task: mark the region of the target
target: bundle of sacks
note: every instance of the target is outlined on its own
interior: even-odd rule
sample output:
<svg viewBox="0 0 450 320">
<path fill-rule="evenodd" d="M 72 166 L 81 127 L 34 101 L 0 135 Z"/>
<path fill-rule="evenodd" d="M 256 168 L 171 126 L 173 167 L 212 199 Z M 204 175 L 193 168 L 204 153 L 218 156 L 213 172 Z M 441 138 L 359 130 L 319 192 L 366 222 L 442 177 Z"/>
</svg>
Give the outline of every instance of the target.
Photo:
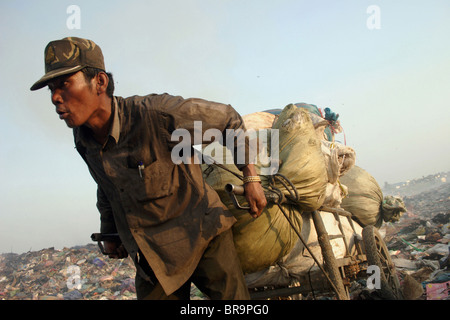
<svg viewBox="0 0 450 320">
<path fill-rule="evenodd" d="M 297 103 L 296 107 L 307 111 L 312 123 L 317 137 L 321 142 L 321 149 L 324 157 L 328 180 L 324 197 L 323 206 L 332 208 L 339 207 L 349 211 L 361 226 L 373 225 L 379 228 L 383 222 L 394 222 L 398 221 L 406 209 L 401 197 L 383 196 L 382 190 L 373 176 L 363 169 L 355 165 L 356 155 L 354 149 L 335 141 L 334 133 L 342 132 L 339 121 L 331 123 L 322 114 L 319 108 L 313 104 Z M 286 113 L 286 110 L 275 109 L 264 112 L 256 112 L 243 117 L 245 124 L 254 129 L 258 129 L 274 127 L 279 117 Z"/>
<path fill-rule="evenodd" d="M 325 139 L 324 130 L 329 122 L 302 104 L 298 105 L 290 104 L 276 115 L 266 112 L 259 112 L 243 116 L 247 129 L 255 129 L 258 139 L 267 134 L 267 144 L 262 146 L 260 154 L 269 155 L 273 153 L 270 136 L 278 133 L 278 172 L 290 180 L 298 192 L 298 201 L 293 205 L 281 204 L 298 231 L 303 233 L 306 240 L 311 236 L 310 232 L 302 229 L 304 224 L 310 225 L 308 212 L 325 209 L 329 207 L 336 208 L 340 207 L 352 213 L 361 226 L 369 224 L 379 226 L 379 222 L 388 219 L 398 219 L 404 208 L 399 200 L 391 197 L 383 198 L 378 185 L 369 183 L 373 178 L 361 169 L 355 166 L 356 155 L 354 150 L 331 139 Z M 224 188 L 227 183 L 242 185 L 242 181 L 230 172 L 241 174 L 232 161 L 233 157 L 228 149 L 223 147 L 223 158 L 220 162 L 224 168 L 214 165 L 202 164 L 205 181 L 216 190 L 224 203 L 237 219 L 233 229 L 235 245 L 244 271 L 248 276 L 267 274 L 268 270 L 279 270 L 280 263 L 294 260 L 285 258 L 292 256 L 294 251 L 299 248 L 299 238 L 276 204 L 269 203 L 259 218 L 255 219 L 250 216 L 247 211 L 236 208 Z M 258 157 L 255 165 L 258 173 L 266 173 L 268 164 L 265 157 Z M 266 188 L 271 180 L 270 175 L 261 174 L 262 186 Z M 283 184 L 274 179 L 275 186 L 286 195 L 290 194 Z M 236 196 L 243 207 L 247 204 L 244 196 Z M 302 257 L 296 257 L 295 264 L 302 264 Z"/>
<path fill-rule="evenodd" d="M 278 154 L 279 164 L 278 172 L 288 177 L 298 192 L 298 202 L 294 205 L 282 205 L 299 231 L 301 230 L 302 222 L 301 211 L 314 211 L 321 207 L 325 199 L 326 185 L 328 180 L 326 164 L 323 156 L 321 143 L 317 136 L 312 122 L 307 111 L 298 108 L 293 105 L 288 105 L 279 116 L 277 120 L 269 130 L 257 132 L 258 136 L 264 133 L 270 136 L 274 130 L 278 130 L 279 142 Z M 242 181 L 230 172 L 240 173 L 231 160 L 230 150 L 224 148 L 225 159 L 222 164 L 227 170 L 214 165 L 203 165 L 203 171 L 206 182 L 216 190 L 224 203 L 238 220 L 233 229 L 235 244 L 244 272 L 249 273 L 257 271 L 267 267 L 279 260 L 289 252 L 299 239 L 277 205 L 269 203 L 259 218 L 255 219 L 250 216 L 247 211 L 235 208 L 229 196 L 223 189 L 227 183 L 242 185 Z M 267 164 L 258 157 L 255 166 L 259 174 Z M 275 185 L 286 195 L 290 193 L 283 184 L 275 181 Z M 268 137 L 267 143 L 262 152 L 270 155 L 272 146 Z M 270 176 L 261 175 L 262 186 L 268 186 Z M 238 200 L 242 206 L 247 206 L 245 198 L 237 196 Z"/>
</svg>

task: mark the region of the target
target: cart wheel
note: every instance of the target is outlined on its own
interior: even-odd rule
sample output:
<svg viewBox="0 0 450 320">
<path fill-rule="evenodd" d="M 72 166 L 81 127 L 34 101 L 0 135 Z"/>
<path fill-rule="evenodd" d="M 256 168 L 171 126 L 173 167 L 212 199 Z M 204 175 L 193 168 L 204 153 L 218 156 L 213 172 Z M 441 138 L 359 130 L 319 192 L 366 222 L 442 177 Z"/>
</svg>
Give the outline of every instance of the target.
<svg viewBox="0 0 450 320">
<path fill-rule="evenodd" d="M 396 274 L 395 267 L 392 261 L 388 250 L 385 243 L 377 229 L 371 225 L 365 227 L 362 232 L 363 241 L 369 266 L 370 265 L 375 265 L 379 267 L 380 271 L 380 279 L 381 289 L 380 293 L 382 297 L 391 300 L 403 299 L 398 278 Z"/>
</svg>

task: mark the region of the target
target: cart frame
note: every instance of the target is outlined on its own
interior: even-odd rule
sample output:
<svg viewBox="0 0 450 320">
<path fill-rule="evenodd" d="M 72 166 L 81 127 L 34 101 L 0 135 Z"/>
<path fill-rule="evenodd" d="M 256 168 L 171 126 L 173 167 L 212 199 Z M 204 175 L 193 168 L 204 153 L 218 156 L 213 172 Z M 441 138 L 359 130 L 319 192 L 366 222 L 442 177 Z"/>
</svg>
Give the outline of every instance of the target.
<svg viewBox="0 0 450 320">
<path fill-rule="evenodd" d="M 260 290 L 250 290 L 251 299 L 257 300 L 301 294 L 306 296 L 314 290 L 326 293 L 332 292 L 337 300 L 350 300 L 349 288 L 353 280 L 357 280 L 366 271 L 364 275 L 367 280 L 367 266 L 374 265 L 378 267 L 380 279 L 379 298 L 391 300 L 403 299 L 395 268 L 383 239 L 376 228 L 370 225 L 363 228 L 362 235 L 358 235 L 354 226 L 354 218 L 351 213 L 343 209 L 323 206 L 317 211 L 311 212 L 323 259 L 323 265 L 318 261 L 296 228 L 282 208 L 281 203 L 273 194 L 265 194 L 268 200 L 277 203 L 293 229 L 320 269 L 321 273 L 314 275 L 312 279 L 303 276 L 300 280 L 300 286 L 273 288 L 264 288 Z M 330 239 L 319 211 L 331 212 L 337 221 L 341 234 L 336 236 L 342 238 L 345 246 L 345 256 L 341 258 L 336 258 L 332 249 Z M 230 196 L 236 208 L 246 210 L 247 208 L 240 205 L 235 195 L 243 195 L 244 190 L 242 186 L 227 184 L 224 188 Z M 341 218 L 347 219 L 353 231 L 355 249 L 351 254 L 348 242 L 344 233 Z"/>
</svg>

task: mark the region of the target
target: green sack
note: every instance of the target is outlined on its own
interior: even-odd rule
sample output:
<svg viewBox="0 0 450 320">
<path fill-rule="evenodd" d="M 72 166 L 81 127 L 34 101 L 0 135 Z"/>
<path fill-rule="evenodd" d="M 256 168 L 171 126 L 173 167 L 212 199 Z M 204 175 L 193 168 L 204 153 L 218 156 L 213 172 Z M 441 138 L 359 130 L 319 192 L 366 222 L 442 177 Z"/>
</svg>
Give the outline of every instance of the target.
<svg viewBox="0 0 450 320">
<path fill-rule="evenodd" d="M 389 221 L 393 222 L 398 221 L 402 214 L 406 211 L 404 203 L 400 198 L 389 196 L 384 197 L 381 189 L 374 177 L 366 171 L 358 166 L 355 166 L 340 178 L 340 182 L 348 188 L 348 196 L 342 200 L 341 207 L 352 214 L 362 226 L 372 225 L 378 228 L 382 225 L 383 221 L 387 222 Z"/>
<path fill-rule="evenodd" d="M 392 196 L 385 196 L 383 200 L 382 206 L 383 216 L 383 220 L 386 222 L 395 222 L 399 221 L 404 212 L 407 212 L 406 207 L 402 199 L 398 197 Z"/>
<path fill-rule="evenodd" d="M 233 234 L 235 245 L 244 273 L 252 273 L 263 269 L 278 261 L 290 251 L 298 240 L 297 236 L 282 213 L 277 205 L 268 204 L 259 218 L 255 219 L 245 210 L 237 209 L 234 205 L 228 193 L 226 193 L 224 188 L 227 183 L 238 185 L 242 185 L 242 180 L 231 173 L 228 170 L 240 175 L 242 174 L 235 165 L 223 164 L 226 170 L 218 166 L 202 164 L 202 169 L 205 180 L 218 194 L 224 204 L 233 214 L 237 220 L 233 227 Z M 297 230 L 301 231 L 302 219 L 300 213 L 297 208 L 283 205 L 291 220 L 296 226 Z M 246 207 L 248 204 L 244 196 L 235 196 L 241 206 Z M 268 177 L 261 176 L 262 186 L 268 186 Z M 261 169 L 261 163 L 254 164 L 259 175 Z M 229 152 L 225 147 L 223 153 Z"/>
<path fill-rule="evenodd" d="M 290 252 L 298 241 L 298 237 L 290 225 L 277 205 L 269 204 L 264 210 L 263 214 L 255 220 L 248 212 L 243 210 L 235 211 L 234 214 L 238 221 L 233 227 L 233 235 L 235 244 L 241 263 L 244 273 L 253 273 L 264 269 L 275 263 Z M 297 209 L 291 206 L 282 206 L 299 232 L 302 228 L 302 221 L 301 212 Z"/>
</svg>

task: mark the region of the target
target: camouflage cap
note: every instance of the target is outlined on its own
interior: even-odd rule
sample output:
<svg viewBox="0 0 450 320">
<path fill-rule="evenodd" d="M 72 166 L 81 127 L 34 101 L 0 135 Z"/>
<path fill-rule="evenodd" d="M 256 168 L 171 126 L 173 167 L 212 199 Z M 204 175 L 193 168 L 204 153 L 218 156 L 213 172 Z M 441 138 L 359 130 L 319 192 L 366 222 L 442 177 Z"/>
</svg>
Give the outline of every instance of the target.
<svg viewBox="0 0 450 320">
<path fill-rule="evenodd" d="M 103 54 L 99 46 L 97 45 L 91 40 L 74 37 L 68 37 L 61 40 L 51 41 L 46 47 L 44 52 L 45 60 L 45 75 L 34 84 L 30 89 L 33 91 L 41 88 L 47 85 L 48 81 L 60 76 L 76 72 L 86 67 L 92 67 L 105 70 Z"/>
</svg>

